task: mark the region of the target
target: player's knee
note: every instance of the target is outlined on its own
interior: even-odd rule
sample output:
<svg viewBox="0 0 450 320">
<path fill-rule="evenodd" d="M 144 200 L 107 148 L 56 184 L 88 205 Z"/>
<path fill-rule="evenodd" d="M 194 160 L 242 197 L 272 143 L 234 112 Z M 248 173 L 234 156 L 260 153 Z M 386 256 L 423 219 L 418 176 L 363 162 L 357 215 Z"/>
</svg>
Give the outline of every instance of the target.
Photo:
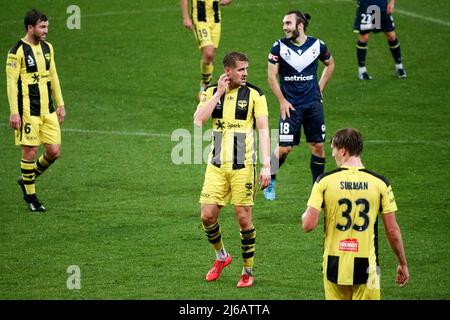
<svg viewBox="0 0 450 320">
<path fill-rule="evenodd" d="M 29 161 L 33 161 L 36 157 L 38 149 L 39 148 L 29 147 L 24 147 L 22 150 L 22 158 L 25 160 Z"/>
<path fill-rule="evenodd" d="M 203 62 L 206 63 L 212 63 L 214 60 L 215 56 L 215 52 L 214 48 L 208 48 L 203 51 Z"/>
<path fill-rule="evenodd" d="M 386 35 L 387 40 L 390 41 L 395 41 L 397 39 L 396 34 L 395 32 L 387 32 Z"/>
<path fill-rule="evenodd" d="M 369 40 L 369 35 L 368 33 L 366 34 L 360 34 L 359 37 L 358 41 L 359 40 L 361 42 L 367 43 Z"/>
<path fill-rule="evenodd" d="M 292 151 L 293 147 L 291 146 L 286 146 L 284 147 L 279 147 L 279 158 L 285 157 Z"/>
<path fill-rule="evenodd" d="M 56 159 L 60 158 L 61 152 L 60 148 L 51 148 L 53 149 L 46 150 L 45 155 L 46 156 L 48 160 L 53 161 L 58 160 Z"/>
<path fill-rule="evenodd" d="M 205 226 L 210 226 L 216 223 L 217 221 L 217 215 L 214 210 L 210 210 L 209 206 L 206 206 L 202 208 L 201 215 L 202 224 Z"/>
<path fill-rule="evenodd" d="M 253 224 L 252 221 L 252 207 L 248 206 L 236 206 L 235 209 L 237 217 L 238 222 L 240 226 L 241 230 L 247 230 L 251 228 Z"/>
<path fill-rule="evenodd" d="M 322 143 L 310 143 L 311 153 L 317 156 L 324 157 L 325 155 L 324 144 Z"/>
</svg>

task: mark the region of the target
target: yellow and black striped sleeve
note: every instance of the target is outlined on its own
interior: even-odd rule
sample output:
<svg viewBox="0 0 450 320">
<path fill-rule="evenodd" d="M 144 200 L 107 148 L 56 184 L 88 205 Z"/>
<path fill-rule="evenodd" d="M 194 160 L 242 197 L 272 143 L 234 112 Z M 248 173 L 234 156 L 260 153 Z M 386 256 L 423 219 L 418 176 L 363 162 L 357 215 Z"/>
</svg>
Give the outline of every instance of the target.
<svg viewBox="0 0 450 320">
<path fill-rule="evenodd" d="M 62 106 L 64 106 L 64 103 L 62 95 L 61 88 L 55 62 L 53 46 L 49 43 L 46 43 L 49 45 L 51 54 L 50 73 L 51 81 L 52 95 L 55 100 L 56 104 L 57 107 Z"/>
<path fill-rule="evenodd" d="M 320 211 L 322 209 L 324 200 L 324 186 L 322 180 L 318 182 L 316 181 L 313 186 L 311 194 L 309 200 L 308 199 L 307 205 Z"/>
<path fill-rule="evenodd" d="M 254 113 L 256 118 L 263 116 L 268 116 L 268 110 L 267 101 L 265 95 L 261 93 L 260 92 L 258 96 L 255 100 Z"/>
<path fill-rule="evenodd" d="M 23 58 L 23 51 L 21 47 L 17 47 L 12 48 L 8 53 L 6 64 L 7 90 L 8 99 L 10 108 L 10 114 L 19 114 L 18 105 L 18 96 L 19 88 L 18 88 L 20 76 L 21 68 L 21 62 Z"/>
</svg>

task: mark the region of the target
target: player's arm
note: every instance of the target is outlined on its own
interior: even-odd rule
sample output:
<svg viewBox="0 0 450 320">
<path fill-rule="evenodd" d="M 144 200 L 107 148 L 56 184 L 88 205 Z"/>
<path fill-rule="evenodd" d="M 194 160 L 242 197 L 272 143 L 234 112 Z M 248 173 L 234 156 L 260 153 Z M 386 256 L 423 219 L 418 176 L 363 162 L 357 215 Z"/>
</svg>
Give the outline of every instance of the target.
<svg viewBox="0 0 450 320">
<path fill-rule="evenodd" d="M 220 3 L 223 7 L 224 6 L 228 5 L 233 1 L 231 0 L 221 0 Z"/>
<path fill-rule="evenodd" d="M 310 206 L 308 206 L 306 211 L 303 213 L 302 218 L 302 225 L 303 229 L 305 232 L 309 232 L 313 230 L 317 225 L 319 220 L 320 210 Z"/>
<path fill-rule="evenodd" d="M 286 116 L 290 117 L 290 110 L 295 111 L 294 107 L 287 101 L 282 92 L 278 79 L 279 68 L 279 64 L 270 62 L 268 64 L 268 82 L 271 89 L 274 94 L 278 100 L 280 105 L 280 114 L 283 121 L 286 117 Z"/>
<path fill-rule="evenodd" d="M 385 11 L 389 14 L 392 14 L 394 11 L 395 4 L 395 0 L 389 0 L 388 4 L 387 5 L 387 11 Z"/>
<path fill-rule="evenodd" d="M 268 116 L 261 116 L 256 118 L 256 127 L 258 130 L 260 150 L 261 157 L 262 163 L 262 167 L 260 171 L 259 181 L 260 183 L 260 189 L 263 190 L 269 185 L 271 179 L 270 158 L 270 136 L 269 129 Z"/>
<path fill-rule="evenodd" d="M 324 198 L 324 185 L 320 182 L 316 181 L 313 186 L 310 196 L 307 203 L 307 207 L 306 211 L 302 214 L 302 227 L 305 232 L 309 232 L 313 230 L 317 226 L 321 209 L 323 204 Z"/>
<path fill-rule="evenodd" d="M 52 94 L 57 106 L 57 114 L 58 120 L 61 124 L 64 121 L 65 117 L 65 108 L 60 84 L 59 79 L 57 72 L 54 56 L 54 51 L 52 46 L 50 44 L 51 53 L 50 72 L 51 82 Z"/>
<path fill-rule="evenodd" d="M 409 272 L 402 238 L 401 234 L 400 229 L 396 220 L 395 212 L 390 212 L 382 215 L 383 222 L 385 227 L 385 231 L 389 242 L 391 247 L 395 254 L 400 265 L 397 268 L 396 282 L 402 287 L 406 285 L 409 280 Z"/>
<path fill-rule="evenodd" d="M 8 54 L 6 65 L 7 87 L 7 92 L 10 109 L 10 115 L 9 119 L 10 125 L 13 129 L 17 129 L 21 127 L 21 120 L 18 109 L 18 80 L 20 76 L 21 62 L 21 50 L 19 50 L 15 53 L 17 54 L 9 53 Z"/>
<path fill-rule="evenodd" d="M 192 30 L 193 28 L 193 24 L 189 14 L 188 5 L 188 0 L 180 0 L 180 4 L 182 12 L 183 20 L 183 24 L 186 29 Z"/>
<path fill-rule="evenodd" d="M 334 60 L 332 56 L 327 60 L 322 62 L 325 66 L 322 72 L 322 74 L 319 83 L 320 91 L 322 95 L 323 93 L 323 92 L 329 80 L 330 80 L 335 68 L 335 65 Z"/>
<path fill-rule="evenodd" d="M 194 115 L 194 125 L 197 127 L 201 127 L 211 117 L 213 110 L 214 112 L 215 107 L 220 100 L 221 96 L 225 93 L 225 91 L 229 84 L 229 80 L 226 74 L 222 74 L 219 79 L 216 92 L 212 96 L 208 101 L 201 101 Z"/>
</svg>

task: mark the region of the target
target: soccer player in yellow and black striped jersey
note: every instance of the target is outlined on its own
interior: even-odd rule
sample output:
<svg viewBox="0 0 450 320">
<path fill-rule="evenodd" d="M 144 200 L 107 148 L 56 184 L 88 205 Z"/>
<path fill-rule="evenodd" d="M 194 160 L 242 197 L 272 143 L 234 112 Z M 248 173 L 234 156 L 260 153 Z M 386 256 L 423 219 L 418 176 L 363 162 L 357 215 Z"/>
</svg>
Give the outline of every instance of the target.
<svg viewBox="0 0 450 320">
<path fill-rule="evenodd" d="M 35 190 L 35 178 L 44 172 L 60 155 L 61 136 L 60 131 L 60 125 L 65 119 L 65 110 L 54 58 L 54 51 L 52 45 L 45 41 L 48 30 L 48 18 L 42 13 L 34 9 L 27 12 L 24 20 L 26 35 L 14 46 L 9 51 L 6 64 L 7 88 L 10 111 L 9 125 L 15 130 L 15 139 L 16 145 L 22 145 L 21 174 L 18 181 L 30 211 L 41 212 L 45 211 L 45 207 L 38 201 Z M 45 152 L 35 161 L 40 144 L 44 144 Z"/>
<path fill-rule="evenodd" d="M 196 38 L 198 47 L 202 54 L 202 58 L 200 64 L 201 79 L 200 84 L 200 91 L 199 98 L 201 93 L 206 87 L 210 85 L 214 68 L 214 62 L 216 51 L 219 45 L 221 33 L 221 17 L 220 6 L 225 6 L 231 3 L 231 0 L 191 0 L 191 9 L 189 13 L 188 0 L 180 0 L 183 18 L 183 25 L 189 30 L 193 30 Z"/>
<path fill-rule="evenodd" d="M 315 228 L 318 222 L 320 212 L 323 208 L 325 215 L 325 229 L 323 263 L 325 299 L 340 299 L 353 300 L 380 299 L 380 278 L 378 256 L 378 213 L 380 213 L 384 224 L 387 237 L 399 263 L 396 280 L 402 287 L 406 285 L 409 279 L 409 273 L 401 233 L 395 215 L 397 208 L 392 188 L 386 178 L 374 172 L 364 168 L 360 157 L 363 147 L 363 141 L 359 132 L 350 128 L 339 130 L 333 137 L 331 144 L 333 156 L 339 168 L 319 176 L 314 185 L 308 203 L 308 207 L 302 218 L 304 231 L 308 232 Z"/>
<path fill-rule="evenodd" d="M 220 76 L 218 84 L 210 87 L 202 93 L 201 100 L 194 115 L 194 125 L 201 126 L 212 118 L 212 142 L 211 151 L 200 198 L 202 223 L 209 241 L 215 250 L 217 259 L 207 275 L 205 280 L 210 281 L 216 280 L 222 271 L 231 261 L 231 257 L 224 248 L 218 221 L 220 210 L 231 199 L 240 228 L 241 241 L 244 264 L 237 287 L 248 287 L 253 285 L 253 260 L 255 247 L 256 233 L 252 220 L 252 207 L 254 203 L 256 188 L 256 150 L 255 129 L 258 130 L 260 149 L 262 160 L 262 167 L 259 178 L 260 188 L 265 189 L 270 181 L 270 145 L 268 121 L 268 110 L 265 96 L 261 90 L 247 82 L 248 59 L 244 53 L 232 52 L 225 55 L 223 61 L 225 73 Z"/>
</svg>

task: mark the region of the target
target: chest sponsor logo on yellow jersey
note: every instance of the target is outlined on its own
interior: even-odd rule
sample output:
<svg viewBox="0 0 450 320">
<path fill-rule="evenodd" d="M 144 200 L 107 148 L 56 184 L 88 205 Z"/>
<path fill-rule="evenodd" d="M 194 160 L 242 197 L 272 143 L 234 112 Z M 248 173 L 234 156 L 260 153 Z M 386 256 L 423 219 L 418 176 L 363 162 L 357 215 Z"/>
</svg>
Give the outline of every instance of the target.
<svg viewBox="0 0 450 320">
<path fill-rule="evenodd" d="M 339 244 L 339 250 L 341 251 L 354 252 L 358 252 L 359 248 L 359 244 L 357 239 L 355 238 L 351 238 L 353 239 L 345 239 L 340 241 Z"/>
</svg>

